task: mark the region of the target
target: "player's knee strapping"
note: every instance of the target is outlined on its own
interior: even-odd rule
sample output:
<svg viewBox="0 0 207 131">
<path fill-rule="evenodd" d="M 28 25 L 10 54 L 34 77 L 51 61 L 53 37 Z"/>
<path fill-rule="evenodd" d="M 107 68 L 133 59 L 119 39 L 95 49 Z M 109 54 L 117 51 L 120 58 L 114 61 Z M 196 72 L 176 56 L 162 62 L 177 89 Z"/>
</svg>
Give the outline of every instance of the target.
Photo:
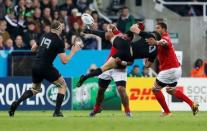
<svg viewBox="0 0 207 131">
<path fill-rule="evenodd" d="M 33 84 L 31 89 L 34 93 L 38 93 L 42 92 L 41 85 L 42 84 Z"/>
<path fill-rule="evenodd" d="M 156 83 L 158 82 L 154 83 L 154 85 L 152 89 L 153 92 L 156 92 L 161 90 L 162 88 L 163 87 L 158 84 Z"/>
<path fill-rule="evenodd" d="M 53 82 L 53 84 L 54 84 L 59 88 L 66 87 L 67 86 L 65 80 L 64 79 L 60 80 Z"/>
</svg>

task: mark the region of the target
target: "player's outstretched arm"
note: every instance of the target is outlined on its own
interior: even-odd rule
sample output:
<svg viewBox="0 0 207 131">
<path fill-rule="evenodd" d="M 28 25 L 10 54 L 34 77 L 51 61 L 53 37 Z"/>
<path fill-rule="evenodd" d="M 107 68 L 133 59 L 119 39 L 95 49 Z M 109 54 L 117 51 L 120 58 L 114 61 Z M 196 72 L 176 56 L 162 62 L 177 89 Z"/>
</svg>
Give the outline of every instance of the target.
<svg viewBox="0 0 207 131">
<path fill-rule="evenodd" d="M 73 57 L 75 53 L 81 49 L 79 45 L 75 44 L 72 46 L 70 53 L 68 54 L 70 55 L 66 55 L 66 53 L 59 53 L 59 58 L 60 56 L 61 61 L 63 64 L 67 64 L 68 61 Z"/>
<path fill-rule="evenodd" d="M 168 42 L 164 39 L 159 40 L 161 41 L 156 41 L 156 45 L 167 46 L 168 46 Z"/>
<path fill-rule="evenodd" d="M 89 29 L 85 29 L 83 32 L 87 34 L 93 34 L 102 38 L 103 39 L 105 39 L 105 32 L 103 31 L 95 30 Z"/>
<path fill-rule="evenodd" d="M 162 39 L 158 41 L 153 38 L 148 38 L 146 41 L 148 44 L 153 45 L 168 46 L 168 42 L 166 40 Z"/>
</svg>

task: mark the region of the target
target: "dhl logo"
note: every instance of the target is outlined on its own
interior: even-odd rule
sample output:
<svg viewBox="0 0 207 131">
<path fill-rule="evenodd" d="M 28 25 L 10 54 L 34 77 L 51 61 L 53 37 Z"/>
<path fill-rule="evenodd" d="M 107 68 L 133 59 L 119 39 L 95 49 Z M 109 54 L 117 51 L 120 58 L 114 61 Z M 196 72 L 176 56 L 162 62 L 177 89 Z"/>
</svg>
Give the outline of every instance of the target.
<svg viewBox="0 0 207 131">
<path fill-rule="evenodd" d="M 152 91 L 152 89 L 148 88 L 140 88 L 142 89 L 138 88 L 131 88 L 130 91 L 130 100 L 156 100 L 156 99 Z"/>
</svg>

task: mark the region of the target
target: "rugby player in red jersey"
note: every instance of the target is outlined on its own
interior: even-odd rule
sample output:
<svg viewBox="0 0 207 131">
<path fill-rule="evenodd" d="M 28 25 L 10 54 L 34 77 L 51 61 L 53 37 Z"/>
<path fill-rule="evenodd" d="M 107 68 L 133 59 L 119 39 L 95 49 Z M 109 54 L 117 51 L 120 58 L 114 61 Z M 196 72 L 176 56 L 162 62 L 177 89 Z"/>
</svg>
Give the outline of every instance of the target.
<svg viewBox="0 0 207 131">
<path fill-rule="evenodd" d="M 165 23 L 161 22 L 156 24 L 156 31 L 161 34 L 161 39 L 162 40 L 158 41 L 152 38 L 151 38 L 146 41 L 150 44 L 156 45 L 158 49 L 158 52 L 157 57 L 160 65 L 159 68 L 160 71 L 157 77 L 153 87 L 152 90 L 155 96 L 159 103 L 162 107 L 164 111 L 161 115 L 162 116 L 171 116 L 171 113 L 166 103 L 165 98 L 162 92 L 161 91 L 162 88 L 167 87 L 166 90 L 168 94 L 175 96 L 175 97 L 184 101 L 191 107 L 194 116 L 195 115 L 197 114 L 199 105 L 191 100 L 190 98 L 183 94 L 180 90 L 176 90 L 176 86 L 178 81 L 181 76 L 182 72 L 181 66 L 176 56 L 170 36 L 167 30 L 167 26 Z"/>
</svg>

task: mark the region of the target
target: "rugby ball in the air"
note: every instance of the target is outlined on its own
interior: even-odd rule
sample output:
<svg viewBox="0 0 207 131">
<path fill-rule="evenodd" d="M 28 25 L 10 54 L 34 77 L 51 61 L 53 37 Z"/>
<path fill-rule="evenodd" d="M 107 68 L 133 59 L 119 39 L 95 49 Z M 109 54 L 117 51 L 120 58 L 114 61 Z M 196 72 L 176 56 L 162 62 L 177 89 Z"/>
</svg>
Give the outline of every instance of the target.
<svg viewBox="0 0 207 131">
<path fill-rule="evenodd" d="M 94 23 L 94 19 L 93 18 L 90 14 L 84 13 L 83 13 L 81 17 L 82 20 L 84 24 L 89 26 L 93 24 Z"/>
</svg>

